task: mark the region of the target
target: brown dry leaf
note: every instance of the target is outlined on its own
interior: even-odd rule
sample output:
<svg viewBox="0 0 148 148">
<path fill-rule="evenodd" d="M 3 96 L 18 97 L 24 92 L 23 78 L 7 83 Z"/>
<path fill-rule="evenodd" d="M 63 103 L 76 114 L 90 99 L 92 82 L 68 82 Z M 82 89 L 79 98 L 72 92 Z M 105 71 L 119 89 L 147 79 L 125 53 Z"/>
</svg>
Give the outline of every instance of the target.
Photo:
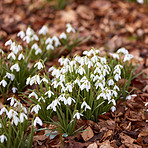
<svg viewBox="0 0 148 148">
<path fill-rule="evenodd" d="M 111 130 L 107 130 L 109 131 L 105 132 L 101 140 L 102 141 L 106 140 L 106 139 L 112 135 L 113 131 Z"/>
<path fill-rule="evenodd" d="M 148 131 L 144 131 L 140 132 L 141 133 L 137 136 L 140 137 L 144 137 L 148 136 Z"/>
<path fill-rule="evenodd" d="M 121 133 L 120 136 L 122 143 L 124 143 L 128 148 L 131 144 L 132 145 L 135 140 L 135 139 L 132 138 L 123 133 Z"/>
<path fill-rule="evenodd" d="M 89 20 L 93 20 L 94 18 L 94 14 L 92 10 L 88 7 L 84 5 L 79 5 L 76 11 L 78 14 L 78 16 L 79 14 L 81 18 L 82 17 L 84 19 Z"/>
<path fill-rule="evenodd" d="M 92 128 L 89 126 L 89 128 L 88 126 L 82 134 L 81 132 L 81 135 L 84 141 L 87 141 L 93 137 L 94 135 Z"/>
<path fill-rule="evenodd" d="M 104 141 L 103 143 L 99 143 L 100 148 L 115 148 L 113 147 L 112 147 L 109 140 Z"/>
<path fill-rule="evenodd" d="M 91 144 L 86 148 L 98 148 L 97 144 L 95 143 L 97 142 L 95 142 Z"/>
</svg>

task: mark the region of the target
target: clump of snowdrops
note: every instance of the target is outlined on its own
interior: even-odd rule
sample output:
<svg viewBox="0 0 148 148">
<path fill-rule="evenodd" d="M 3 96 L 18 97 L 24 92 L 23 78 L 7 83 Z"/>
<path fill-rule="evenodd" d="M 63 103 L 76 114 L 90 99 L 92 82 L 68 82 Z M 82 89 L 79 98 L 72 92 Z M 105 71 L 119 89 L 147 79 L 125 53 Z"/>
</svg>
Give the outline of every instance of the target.
<svg viewBox="0 0 148 148">
<path fill-rule="evenodd" d="M 29 27 L 27 29 L 24 33 L 24 31 L 20 31 L 17 36 L 21 38 L 24 42 L 25 40 L 27 44 L 26 48 L 33 50 L 31 57 L 33 60 L 42 59 L 50 60 L 60 56 L 65 50 L 69 53 L 72 51 L 73 47 L 77 46 L 88 40 L 88 38 L 79 37 L 79 32 L 76 32 L 74 28 L 70 25 L 72 24 L 67 24 L 66 27 L 66 31 L 61 33 L 59 36 L 50 36 L 48 33 L 48 27 L 44 25 L 39 31 L 40 32 L 35 33 L 35 31 Z"/>
<path fill-rule="evenodd" d="M 9 46 L 10 47 L 10 51 L 6 54 L 5 52 L 1 50 L 0 61 L 0 71 L 1 69 L 0 76 L 0 91 L 2 95 L 2 97 L 6 98 L 7 95 L 10 88 L 11 88 L 13 93 L 19 92 L 23 90 L 26 86 L 26 80 L 29 76 L 33 76 L 36 72 L 40 72 L 40 71 L 43 67 L 38 68 L 38 63 L 41 62 L 43 63 L 45 61 L 41 60 L 37 61 L 37 63 L 30 63 L 32 54 L 32 50 L 26 50 L 24 51 L 22 46 L 11 40 L 8 40 L 5 44 L 5 46 Z"/>
<path fill-rule="evenodd" d="M 109 111 L 110 109 L 114 112 L 116 109 L 116 104 L 117 100 L 121 97 L 125 98 L 128 94 L 128 90 L 133 73 L 132 66 L 130 61 L 133 57 L 125 48 L 121 48 L 116 53 L 112 53 L 103 57 L 99 57 L 100 50 L 91 49 L 90 51 L 83 51 L 84 56 L 76 56 L 72 59 L 68 58 L 60 58 L 59 61 L 61 67 L 56 68 L 52 66 L 49 70 L 49 74 L 45 73 L 44 75 L 35 75 L 39 77 L 37 81 L 32 82 L 33 77 L 28 79 L 27 83 L 31 85 L 36 84 L 36 89 L 31 92 L 28 96 L 33 102 L 34 104 L 32 111 L 33 111 L 40 116 L 42 120 L 47 121 L 52 121 L 56 126 L 61 128 L 62 132 L 67 135 L 72 135 L 79 131 L 79 129 L 75 130 L 76 120 L 81 118 L 89 120 L 97 121 L 98 115 L 103 114 Z M 123 88 L 119 87 L 119 79 L 125 79 L 127 80 Z M 59 121 L 57 122 L 53 121 L 52 116 L 57 115 Z M 48 79 L 50 74 L 53 78 L 52 80 Z"/>
<path fill-rule="evenodd" d="M 38 123 L 41 127 L 42 126 L 42 122 L 40 118 L 36 115 L 33 115 L 33 120 L 29 119 L 29 117 L 30 109 L 26 110 L 28 109 L 22 105 L 20 101 L 18 101 L 14 96 L 9 98 L 8 97 L 7 101 L 10 101 L 10 106 L 6 105 L 0 110 L 0 147 L 3 148 L 8 148 L 12 147 L 19 148 L 26 147 L 31 148 L 33 143 L 34 128 Z M 29 130 L 30 128 L 30 132 Z"/>
</svg>

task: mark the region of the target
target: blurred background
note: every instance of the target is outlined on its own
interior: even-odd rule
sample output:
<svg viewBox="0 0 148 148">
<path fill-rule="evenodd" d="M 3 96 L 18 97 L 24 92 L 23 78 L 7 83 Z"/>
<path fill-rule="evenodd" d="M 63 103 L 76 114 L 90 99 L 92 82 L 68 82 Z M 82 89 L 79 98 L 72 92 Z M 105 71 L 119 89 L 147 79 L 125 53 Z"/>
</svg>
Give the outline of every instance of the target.
<svg viewBox="0 0 148 148">
<path fill-rule="evenodd" d="M 49 34 L 53 35 L 61 33 L 65 28 L 66 23 L 71 23 L 77 31 L 78 29 L 81 36 L 87 37 L 89 35 L 91 36 L 89 40 L 84 44 L 79 47 L 76 47 L 75 51 L 84 50 L 91 48 L 92 46 L 107 50 L 114 51 L 121 47 L 125 47 L 136 56 L 145 57 L 148 53 L 148 5 L 147 7 L 148 0 L 84 0 L 23 0 L 0 0 L 0 47 L 3 47 L 5 41 L 11 38 L 16 40 L 16 33 L 21 30 L 26 30 L 27 27 L 30 26 L 35 30 L 39 30 L 43 25 L 47 25 L 49 28 Z"/>
</svg>

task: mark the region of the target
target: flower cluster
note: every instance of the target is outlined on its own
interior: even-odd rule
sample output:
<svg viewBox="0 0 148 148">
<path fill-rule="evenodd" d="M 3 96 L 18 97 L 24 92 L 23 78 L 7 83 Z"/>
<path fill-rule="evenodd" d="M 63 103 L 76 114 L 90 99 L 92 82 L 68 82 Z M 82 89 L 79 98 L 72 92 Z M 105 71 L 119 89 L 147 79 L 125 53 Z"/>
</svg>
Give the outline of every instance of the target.
<svg viewBox="0 0 148 148">
<path fill-rule="evenodd" d="M 35 33 L 35 31 L 29 27 L 27 29 L 24 33 L 24 31 L 20 31 L 17 36 L 19 37 L 28 44 L 29 48 L 31 48 L 33 51 L 32 55 L 32 59 L 35 60 L 39 58 L 42 59 L 51 59 L 60 55 L 64 50 L 68 50 L 68 52 L 71 52 L 72 48 L 77 45 L 83 40 L 77 37 L 79 36 L 75 35 L 72 39 L 70 38 L 74 35 L 71 33 L 75 33 L 75 29 L 70 25 L 72 24 L 67 24 L 66 27 L 66 31 L 61 33 L 59 36 L 60 37 L 54 36 L 49 36 L 48 31 L 48 30 L 47 26 L 44 25 L 39 31 L 38 33 Z M 70 43 L 71 42 L 73 43 Z"/>
<path fill-rule="evenodd" d="M 91 49 L 90 51 L 83 51 L 84 56 L 76 56 L 72 59 L 60 57 L 59 62 L 62 67 L 56 68 L 53 66 L 49 68 L 48 72 L 54 79 L 50 80 L 48 75 L 41 76 L 38 75 L 28 78 L 27 84 L 34 85 L 32 84 L 39 85 L 39 88 L 30 93 L 28 97 L 35 102 L 35 104 L 32 111 L 39 115 L 43 120 L 50 120 L 55 113 L 58 115 L 59 119 L 63 118 L 60 122 L 60 126 L 65 126 L 66 131 L 63 131 L 68 133 L 68 130 L 65 125 L 70 128 L 75 123 L 75 119 L 80 119 L 80 116 L 84 118 L 93 120 L 97 121 L 97 115 L 101 114 L 110 110 L 115 111 L 116 109 L 116 102 L 122 94 L 122 90 L 119 89 L 118 82 L 122 77 L 122 72 L 124 72 L 124 67 L 122 64 L 123 61 L 116 59 L 107 57 L 103 57 L 99 56 L 100 50 Z M 119 49 L 116 54 L 116 57 L 120 56 L 121 52 L 125 51 L 126 53 L 124 59 L 128 54 L 127 49 Z M 64 125 L 63 120 L 67 123 Z M 115 64 L 109 64 L 113 62 Z M 36 80 L 32 82 L 31 80 Z M 42 88 L 45 87 L 45 89 Z"/>
</svg>

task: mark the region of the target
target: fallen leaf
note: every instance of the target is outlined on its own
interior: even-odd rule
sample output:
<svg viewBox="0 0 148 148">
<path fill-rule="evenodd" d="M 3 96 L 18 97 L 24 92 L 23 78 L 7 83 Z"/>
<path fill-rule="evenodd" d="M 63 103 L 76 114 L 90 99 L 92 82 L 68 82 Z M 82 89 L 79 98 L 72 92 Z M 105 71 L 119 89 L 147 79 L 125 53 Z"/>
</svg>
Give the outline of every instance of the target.
<svg viewBox="0 0 148 148">
<path fill-rule="evenodd" d="M 88 126 L 82 134 L 81 132 L 81 135 L 84 141 L 87 141 L 93 137 L 94 135 L 92 128 L 89 126 L 89 128 Z"/>
<path fill-rule="evenodd" d="M 95 142 L 91 144 L 86 148 L 98 148 L 97 144 Z"/>
</svg>

